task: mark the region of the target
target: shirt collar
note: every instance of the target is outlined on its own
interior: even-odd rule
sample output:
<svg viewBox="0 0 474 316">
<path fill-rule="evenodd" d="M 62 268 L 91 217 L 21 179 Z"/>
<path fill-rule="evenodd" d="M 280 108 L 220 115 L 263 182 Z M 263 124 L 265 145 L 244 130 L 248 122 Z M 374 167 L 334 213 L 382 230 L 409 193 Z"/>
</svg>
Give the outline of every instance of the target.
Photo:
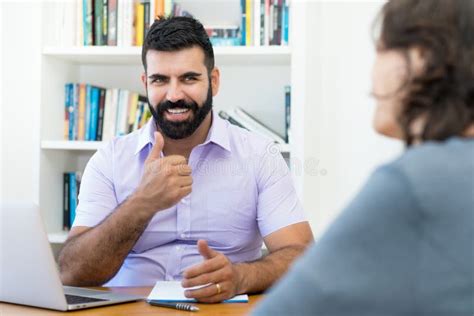
<svg viewBox="0 0 474 316">
<path fill-rule="evenodd" d="M 201 146 L 213 143 L 230 152 L 231 150 L 229 138 L 228 123 L 223 120 L 214 110 L 212 113 L 212 123 L 207 137 L 205 141 Z M 136 155 L 138 153 L 145 147 L 150 143 L 154 146 L 154 133 L 156 129 L 155 123 L 153 117 L 151 117 L 144 127 L 139 131 L 137 146 L 136 146 L 134 154 Z"/>
</svg>

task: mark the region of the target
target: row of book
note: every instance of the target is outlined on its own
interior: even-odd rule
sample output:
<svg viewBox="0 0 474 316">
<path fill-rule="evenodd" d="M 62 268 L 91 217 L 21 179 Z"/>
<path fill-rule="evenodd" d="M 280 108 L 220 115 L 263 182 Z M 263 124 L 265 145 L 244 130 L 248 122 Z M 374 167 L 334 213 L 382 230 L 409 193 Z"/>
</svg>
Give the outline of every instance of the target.
<svg viewBox="0 0 474 316">
<path fill-rule="evenodd" d="M 281 45 L 285 46 L 288 45 L 289 37 L 289 0 L 241 0 L 242 15 L 241 30 L 241 45 L 248 46 Z"/>
<path fill-rule="evenodd" d="M 82 172 L 76 171 L 78 172 L 69 172 L 63 173 L 63 230 L 68 231 L 71 227 L 74 221 L 76 213 L 76 209 L 78 202 L 78 197 L 82 176 Z"/>
<path fill-rule="evenodd" d="M 149 28 L 156 18 L 160 16 L 193 16 L 190 12 L 184 9 L 183 4 L 173 0 L 72 0 L 55 3 L 54 16 L 62 18 L 57 18 L 51 35 L 52 41 L 62 46 L 141 46 Z M 226 26 L 204 25 L 214 46 L 233 46 L 288 45 L 289 8 L 288 4 L 289 0 L 240 0 L 241 12 L 241 24 Z"/>
<path fill-rule="evenodd" d="M 106 141 L 111 139 L 115 136 L 123 135 L 141 128 L 148 120 L 151 116 L 147 102 L 146 97 L 142 96 L 137 93 L 124 89 L 107 89 L 87 84 L 79 83 L 67 83 L 65 86 L 65 112 L 64 139 L 69 140 L 94 141 Z"/>
<path fill-rule="evenodd" d="M 60 46 L 100 46 L 104 45 L 113 46 L 141 46 L 147 31 L 157 16 L 173 15 L 173 0 L 68 0 L 55 2 L 52 11 L 54 25 L 49 36 L 52 42 Z"/>
<path fill-rule="evenodd" d="M 285 86 L 285 131 L 284 135 L 281 135 L 249 113 L 249 112 L 240 107 L 236 107 L 226 111 L 223 110 L 219 111 L 219 116 L 224 119 L 229 121 L 230 123 L 240 127 L 259 134 L 272 140 L 276 143 L 283 144 L 288 144 L 291 132 L 291 86 Z"/>
</svg>

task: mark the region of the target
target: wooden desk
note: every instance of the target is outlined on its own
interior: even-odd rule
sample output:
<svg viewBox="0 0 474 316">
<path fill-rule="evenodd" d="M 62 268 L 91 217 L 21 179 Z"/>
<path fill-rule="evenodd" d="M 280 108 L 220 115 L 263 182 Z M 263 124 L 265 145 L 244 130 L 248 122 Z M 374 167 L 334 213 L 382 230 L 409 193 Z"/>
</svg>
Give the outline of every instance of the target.
<svg viewBox="0 0 474 316">
<path fill-rule="evenodd" d="M 247 315 L 264 295 L 251 295 L 249 298 L 249 303 L 235 303 L 213 304 L 195 304 L 200 307 L 200 312 L 192 312 L 182 311 L 166 308 L 151 306 L 143 301 L 134 302 L 82 310 L 64 313 L 50 310 L 31 307 L 5 303 L 0 303 L 0 316 L 21 315 L 31 315 L 35 316 L 54 315 L 68 315 L 72 316 L 81 315 L 97 315 L 106 316 L 111 315 L 115 316 L 152 315 L 172 315 L 176 316 L 183 315 L 194 315 L 198 316 L 203 315 L 223 315 L 228 316 Z M 96 288 L 122 293 L 134 294 L 143 296 L 147 296 L 152 288 L 150 287 L 112 287 L 108 288 Z"/>
</svg>

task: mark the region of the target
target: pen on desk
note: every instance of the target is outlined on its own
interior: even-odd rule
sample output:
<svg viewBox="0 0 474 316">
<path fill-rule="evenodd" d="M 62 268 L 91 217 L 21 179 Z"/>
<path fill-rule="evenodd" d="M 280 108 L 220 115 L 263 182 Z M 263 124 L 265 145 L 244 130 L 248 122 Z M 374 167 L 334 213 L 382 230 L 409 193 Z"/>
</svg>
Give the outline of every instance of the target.
<svg viewBox="0 0 474 316">
<path fill-rule="evenodd" d="M 147 302 L 151 305 L 161 307 L 172 308 L 180 310 L 189 311 L 199 311 L 198 307 L 191 304 L 186 303 L 172 302 L 164 302 L 153 300 L 147 300 Z"/>
</svg>

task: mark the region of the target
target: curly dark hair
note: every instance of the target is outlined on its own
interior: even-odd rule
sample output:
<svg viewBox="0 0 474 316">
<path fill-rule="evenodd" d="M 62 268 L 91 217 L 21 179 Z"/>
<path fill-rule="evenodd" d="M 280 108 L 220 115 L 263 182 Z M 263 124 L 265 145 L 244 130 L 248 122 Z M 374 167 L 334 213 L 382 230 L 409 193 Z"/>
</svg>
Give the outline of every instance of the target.
<svg viewBox="0 0 474 316">
<path fill-rule="evenodd" d="M 171 16 L 167 17 L 160 17 L 154 21 L 146 35 L 142 49 L 142 61 L 145 71 L 147 68 L 146 57 L 148 50 L 167 51 L 176 51 L 197 46 L 202 48 L 205 56 L 204 63 L 209 73 L 211 72 L 215 65 L 213 48 L 205 29 L 199 21 L 191 17 L 183 16 Z"/>
<path fill-rule="evenodd" d="M 384 5 L 379 17 L 380 35 L 379 40 L 383 50 L 394 49 L 404 51 L 408 66 L 410 61 L 407 52 L 411 47 L 420 49 L 424 63 L 422 74 L 410 74 L 408 80 L 404 86 L 408 89 L 398 119 L 404 133 L 405 142 L 409 147 L 413 142 L 414 138 L 418 137 L 423 141 L 431 140 L 441 141 L 453 136 L 461 136 L 466 129 L 474 122 L 474 0 L 392 0 Z M 412 135 L 410 128 L 413 122 L 421 116 L 426 119 L 422 135 Z"/>
</svg>

